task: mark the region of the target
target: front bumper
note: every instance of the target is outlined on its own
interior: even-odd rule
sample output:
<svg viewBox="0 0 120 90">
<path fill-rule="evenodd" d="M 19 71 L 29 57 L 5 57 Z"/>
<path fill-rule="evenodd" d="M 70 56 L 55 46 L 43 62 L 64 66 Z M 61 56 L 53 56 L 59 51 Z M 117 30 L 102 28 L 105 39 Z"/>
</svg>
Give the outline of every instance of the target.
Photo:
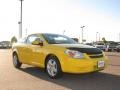
<svg viewBox="0 0 120 90">
<path fill-rule="evenodd" d="M 71 58 L 67 59 L 68 58 L 65 59 L 63 65 L 62 66 L 62 70 L 63 72 L 72 73 L 87 73 L 97 71 L 104 70 L 106 67 L 108 63 L 108 59 L 104 57 L 102 58 L 96 58 L 92 59 L 94 58 L 90 59 L 92 58 L 80 59 L 75 59 Z M 98 68 L 98 62 L 100 61 L 104 61 L 104 67 L 102 67 Z"/>
</svg>

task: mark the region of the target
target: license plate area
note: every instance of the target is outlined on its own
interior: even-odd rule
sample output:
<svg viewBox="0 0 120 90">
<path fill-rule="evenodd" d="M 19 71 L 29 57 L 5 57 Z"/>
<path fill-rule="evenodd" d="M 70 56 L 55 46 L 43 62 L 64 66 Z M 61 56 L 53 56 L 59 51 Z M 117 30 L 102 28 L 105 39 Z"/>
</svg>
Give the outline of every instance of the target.
<svg viewBox="0 0 120 90">
<path fill-rule="evenodd" d="M 97 66 L 99 68 L 104 68 L 105 64 L 105 62 L 103 61 L 98 61 Z"/>
</svg>

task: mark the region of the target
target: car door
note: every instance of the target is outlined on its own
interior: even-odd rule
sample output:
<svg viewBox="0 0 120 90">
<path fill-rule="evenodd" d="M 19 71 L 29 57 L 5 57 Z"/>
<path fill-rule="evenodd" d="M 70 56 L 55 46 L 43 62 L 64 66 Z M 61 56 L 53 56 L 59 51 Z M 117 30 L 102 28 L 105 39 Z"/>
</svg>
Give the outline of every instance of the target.
<svg viewBox="0 0 120 90">
<path fill-rule="evenodd" d="M 44 47 L 45 45 L 42 46 L 38 45 L 32 45 L 31 49 L 32 48 L 33 59 L 32 57 L 32 64 L 37 65 L 35 66 L 43 67 L 44 63 L 44 59 L 45 57 L 44 50 L 45 52 Z M 41 37 L 36 35 L 34 39 L 34 40 L 37 39 L 38 40 L 39 39 L 43 41 L 41 38 Z M 43 42 L 43 43 L 44 43 L 45 42 Z"/>
<path fill-rule="evenodd" d="M 39 66 L 43 66 L 43 57 L 45 56 L 43 52 L 43 50 L 44 46 L 36 45 L 34 45 L 31 43 L 37 39 L 41 39 L 40 40 L 42 39 L 38 36 L 36 35 L 32 35 L 28 37 L 27 40 L 26 53 L 26 57 L 27 59 L 25 60 L 29 61 L 27 62 L 33 65 Z"/>
<path fill-rule="evenodd" d="M 29 35 L 26 40 L 26 44 L 25 42 L 24 46 L 22 54 L 23 52 L 23 58 L 24 58 L 23 62 L 28 64 L 32 64 L 31 63 L 33 57 L 32 48 L 32 44 L 31 44 L 35 37 L 33 35 Z"/>
</svg>

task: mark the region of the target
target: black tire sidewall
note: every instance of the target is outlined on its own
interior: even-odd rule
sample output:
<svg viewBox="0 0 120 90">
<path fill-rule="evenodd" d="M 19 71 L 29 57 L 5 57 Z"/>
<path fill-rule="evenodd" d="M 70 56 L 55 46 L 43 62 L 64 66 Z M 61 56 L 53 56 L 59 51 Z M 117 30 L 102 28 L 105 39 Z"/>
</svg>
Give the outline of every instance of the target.
<svg viewBox="0 0 120 90">
<path fill-rule="evenodd" d="M 15 54 L 17 53 L 13 54 L 13 64 L 15 68 L 20 68 L 22 63 L 19 62 L 19 59 L 17 54 Z M 16 66 L 14 63 L 14 56 L 16 56 L 17 60 Z"/>
</svg>

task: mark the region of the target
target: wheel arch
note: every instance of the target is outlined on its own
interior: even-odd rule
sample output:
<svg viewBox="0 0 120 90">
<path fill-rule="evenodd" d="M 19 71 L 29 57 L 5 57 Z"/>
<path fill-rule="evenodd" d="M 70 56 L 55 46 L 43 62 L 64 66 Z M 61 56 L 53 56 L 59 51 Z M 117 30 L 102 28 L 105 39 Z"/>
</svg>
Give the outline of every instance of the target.
<svg viewBox="0 0 120 90">
<path fill-rule="evenodd" d="M 13 51 L 12 56 L 15 54 L 17 54 L 17 52 L 15 51 Z"/>
<path fill-rule="evenodd" d="M 60 62 L 58 57 L 54 54 L 51 53 L 49 54 L 45 57 L 45 60 L 44 65 L 46 65 L 47 59 L 52 56 L 55 56 L 58 60 Z"/>
<path fill-rule="evenodd" d="M 62 62 L 58 56 L 54 54 L 51 53 L 49 54 L 45 57 L 44 66 L 46 65 L 47 60 L 50 56 L 54 56 L 56 59 L 57 57 L 57 59 L 60 64 L 62 70 Z"/>
</svg>

